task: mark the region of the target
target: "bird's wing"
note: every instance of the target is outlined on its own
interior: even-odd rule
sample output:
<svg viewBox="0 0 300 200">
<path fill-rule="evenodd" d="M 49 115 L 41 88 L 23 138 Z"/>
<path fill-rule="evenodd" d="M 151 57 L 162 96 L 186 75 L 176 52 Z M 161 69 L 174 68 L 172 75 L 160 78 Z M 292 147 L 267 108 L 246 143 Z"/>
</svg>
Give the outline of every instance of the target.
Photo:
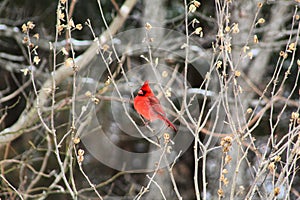
<svg viewBox="0 0 300 200">
<path fill-rule="evenodd" d="M 153 108 L 153 112 L 154 112 L 159 115 L 163 117 L 165 117 L 165 113 L 158 99 L 154 96 L 148 96 L 149 101 L 152 108 Z"/>
</svg>

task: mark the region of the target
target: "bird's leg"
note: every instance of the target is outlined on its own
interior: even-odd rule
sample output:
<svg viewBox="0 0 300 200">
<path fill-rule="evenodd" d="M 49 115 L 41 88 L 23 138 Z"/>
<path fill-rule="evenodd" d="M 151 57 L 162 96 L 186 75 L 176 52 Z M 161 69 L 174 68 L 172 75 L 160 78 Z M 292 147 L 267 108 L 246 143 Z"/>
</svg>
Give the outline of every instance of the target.
<svg viewBox="0 0 300 200">
<path fill-rule="evenodd" d="M 153 133 L 154 133 L 154 129 L 152 129 L 149 125 L 149 123 L 152 121 L 148 120 L 140 115 L 142 118 L 142 120 L 145 126 Z"/>
<path fill-rule="evenodd" d="M 154 134 L 154 129 L 152 129 L 149 125 L 150 120 L 149 122 L 148 120 L 146 124 L 145 122 L 145 126 Z"/>
<path fill-rule="evenodd" d="M 149 124 L 150 120 L 148 120 L 141 115 L 140 114 L 141 119 L 145 126 L 147 126 Z"/>
</svg>

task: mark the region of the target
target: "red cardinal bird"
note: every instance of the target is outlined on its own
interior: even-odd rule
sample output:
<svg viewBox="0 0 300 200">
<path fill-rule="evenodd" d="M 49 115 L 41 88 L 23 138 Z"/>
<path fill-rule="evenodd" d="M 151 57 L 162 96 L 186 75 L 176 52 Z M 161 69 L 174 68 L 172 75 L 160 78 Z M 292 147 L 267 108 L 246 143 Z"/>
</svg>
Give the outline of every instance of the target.
<svg viewBox="0 0 300 200">
<path fill-rule="evenodd" d="M 177 132 L 177 128 L 168 120 L 164 111 L 159 101 L 152 91 L 149 85 L 148 81 L 145 81 L 143 86 L 139 90 L 137 95 L 134 99 L 134 107 L 136 111 L 140 114 L 146 119 L 150 121 L 153 121 L 158 119 L 162 120 L 176 132 Z"/>
</svg>

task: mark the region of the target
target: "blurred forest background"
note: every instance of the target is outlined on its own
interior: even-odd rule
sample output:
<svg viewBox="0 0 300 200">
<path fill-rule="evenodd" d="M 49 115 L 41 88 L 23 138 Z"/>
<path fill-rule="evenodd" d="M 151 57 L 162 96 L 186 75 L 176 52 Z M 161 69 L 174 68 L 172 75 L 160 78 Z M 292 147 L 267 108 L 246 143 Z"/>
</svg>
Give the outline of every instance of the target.
<svg viewBox="0 0 300 200">
<path fill-rule="evenodd" d="M 300 24 L 299 0 L 274 0 L 270 1 L 226 0 L 205 1 L 135 0 L 42 0 L 0 0 L 0 199 L 212 199 L 285 199 L 289 200 L 300 199 L 300 179 L 299 168 L 300 146 L 300 102 L 299 75 L 300 71 L 299 42 Z M 169 117 L 180 130 L 175 135 L 167 128 L 156 136 L 147 133 L 161 126 L 158 121 L 144 127 L 144 122 L 133 109 L 132 98 L 146 78 L 150 78 L 151 85 L 164 103 Z M 140 153 L 150 153 L 141 164 L 125 163 L 136 167 L 128 168 L 118 163 L 123 157 L 110 150 L 112 144 L 103 142 L 101 136 L 104 132 L 116 146 L 129 152 Z M 91 152 L 91 148 L 104 152 L 106 163 Z M 85 112 L 91 108 L 95 109 L 95 117 Z M 112 159 L 120 168 L 110 166 Z M 91 125 L 96 117 L 99 124 Z M 151 155 L 158 149 L 159 154 Z M 96 136 L 88 139 L 89 134 Z M 136 132 L 140 137 L 133 137 Z"/>
</svg>

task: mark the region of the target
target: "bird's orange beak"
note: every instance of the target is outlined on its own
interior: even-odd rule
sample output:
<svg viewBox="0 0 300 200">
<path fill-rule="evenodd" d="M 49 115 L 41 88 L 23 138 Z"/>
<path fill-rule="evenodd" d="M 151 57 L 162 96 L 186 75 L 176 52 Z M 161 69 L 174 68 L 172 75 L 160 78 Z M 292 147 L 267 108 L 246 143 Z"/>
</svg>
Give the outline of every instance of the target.
<svg viewBox="0 0 300 200">
<path fill-rule="evenodd" d="M 140 89 L 138 92 L 139 95 L 142 95 L 143 93 L 142 89 L 141 91 Z"/>
</svg>

